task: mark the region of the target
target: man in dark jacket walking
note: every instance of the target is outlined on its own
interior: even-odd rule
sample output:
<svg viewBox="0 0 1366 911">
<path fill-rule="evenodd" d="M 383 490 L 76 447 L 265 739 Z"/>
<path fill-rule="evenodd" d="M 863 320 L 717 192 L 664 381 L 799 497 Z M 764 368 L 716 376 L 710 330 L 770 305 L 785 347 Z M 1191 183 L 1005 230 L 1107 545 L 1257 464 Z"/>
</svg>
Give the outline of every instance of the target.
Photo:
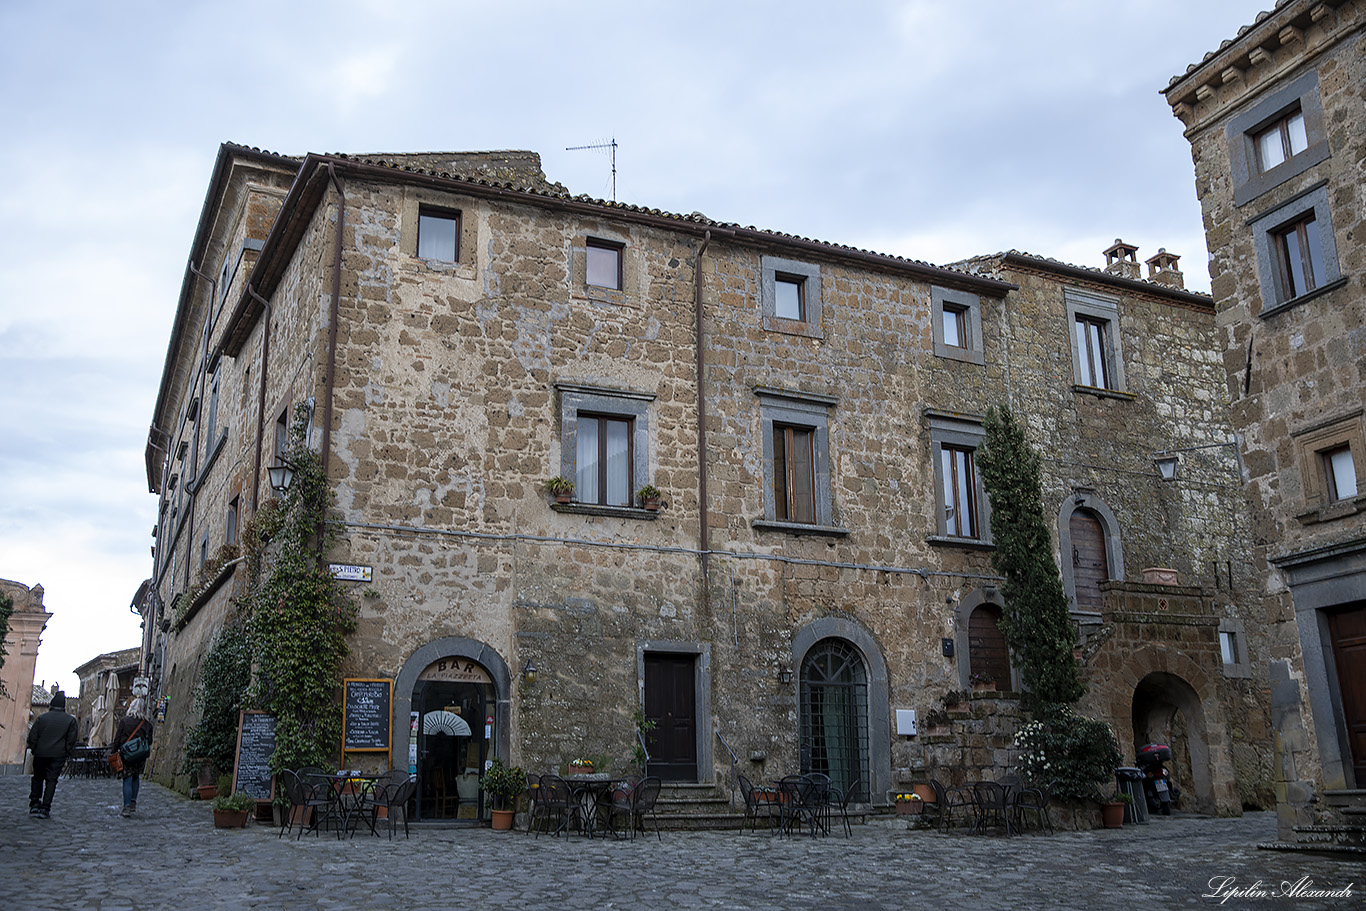
<svg viewBox="0 0 1366 911">
<path fill-rule="evenodd" d="M 52 696 L 48 712 L 36 719 L 28 731 L 27 744 L 33 756 L 33 771 L 30 795 L 30 815 L 45 819 L 49 817 L 56 786 L 65 761 L 74 755 L 78 737 L 78 724 L 75 718 L 65 712 L 66 697 L 59 692 Z"/>
</svg>

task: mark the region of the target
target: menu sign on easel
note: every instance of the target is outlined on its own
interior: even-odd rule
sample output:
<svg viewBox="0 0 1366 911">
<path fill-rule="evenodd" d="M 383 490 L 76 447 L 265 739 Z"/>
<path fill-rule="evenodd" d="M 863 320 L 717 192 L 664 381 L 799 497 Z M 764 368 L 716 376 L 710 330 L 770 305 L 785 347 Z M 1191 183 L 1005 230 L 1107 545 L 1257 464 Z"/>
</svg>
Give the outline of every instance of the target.
<svg viewBox="0 0 1366 911">
<path fill-rule="evenodd" d="M 371 679 L 349 678 L 344 680 L 343 748 L 345 752 L 386 751 L 390 750 L 390 727 L 392 682 L 386 679 Z"/>
<path fill-rule="evenodd" d="M 240 713 L 236 755 L 234 766 L 234 790 L 263 801 L 273 799 L 273 779 L 270 769 L 270 760 L 275 748 L 275 717 L 265 712 L 247 710 Z"/>
</svg>

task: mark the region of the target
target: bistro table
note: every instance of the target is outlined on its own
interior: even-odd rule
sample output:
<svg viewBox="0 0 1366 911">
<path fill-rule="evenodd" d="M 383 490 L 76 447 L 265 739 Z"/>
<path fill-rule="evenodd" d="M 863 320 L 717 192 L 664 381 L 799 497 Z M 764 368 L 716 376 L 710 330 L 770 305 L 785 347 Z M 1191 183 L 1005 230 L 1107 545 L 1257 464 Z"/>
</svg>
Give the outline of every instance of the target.
<svg viewBox="0 0 1366 911">
<path fill-rule="evenodd" d="M 606 772 L 566 776 L 563 780 L 569 785 L 573 795 L 579 802 L 578 816 L 583 830 L 591 839 L 599 821 L 599 809 L 603 796 L 609 792 L 615 779 Z"/>
<path fill-rule="evenodd" d="M 366 773 L 343 770 L 331 775 L 331 799 L 333 806 L 330 811 L 340 822 L 339 838 L 344 834 L 352 831 L 353 817 L 364 820 L 373 834 L 377 834 L 373 819 L 364 819 L 363 811 L 366 796 L 374 787 L 376 781 L 383 776 L 378 773 Z"/>
</svg>

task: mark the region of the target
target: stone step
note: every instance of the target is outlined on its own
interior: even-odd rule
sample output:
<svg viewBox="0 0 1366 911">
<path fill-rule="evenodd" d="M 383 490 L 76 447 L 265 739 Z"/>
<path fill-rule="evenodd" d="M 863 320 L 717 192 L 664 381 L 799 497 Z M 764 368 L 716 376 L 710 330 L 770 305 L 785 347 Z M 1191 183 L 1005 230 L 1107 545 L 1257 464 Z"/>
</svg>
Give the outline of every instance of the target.
<svg viewBox="0 0 1366 911">
<path fill-rule="evenodd" d="M 1343 850 L 1349 853 L 1366 853 L 1366 825 L 1319 825 L 1315 826 L 1295 826 L 1296 843 L 1310 850 Z"/>
</svg>

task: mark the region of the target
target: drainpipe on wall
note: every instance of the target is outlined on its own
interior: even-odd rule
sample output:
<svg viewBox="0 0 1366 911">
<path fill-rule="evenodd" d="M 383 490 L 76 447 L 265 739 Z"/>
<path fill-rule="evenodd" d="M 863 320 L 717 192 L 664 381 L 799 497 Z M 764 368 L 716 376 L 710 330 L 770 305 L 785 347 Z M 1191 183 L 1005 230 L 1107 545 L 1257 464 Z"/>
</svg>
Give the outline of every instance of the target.
<svg viewBox="0 0 1366 911">
<path fill-rule="evenodd" d="M 709 538 L 709 516 L 707 486 L 706 436 L 706 401 L 704 367 L 703 303 L 702 286 L 702 259 L 711 241 L 711 231 L 704 232 L 703 242 L 696 255 L 694 273 L 694 294 L 696 329 L 696 359 L 698 422 L 698 450 L 699 468 L 698 481 L 700 522 L 699 543 L 702 577 L 702 599 L 704 606 L 708 598 Z"/>
<path fill-rule="evenodd" d="M 330 453 L 333 395 L 338 331 L 339 305 L 346 199 L 333 165 L 330 161 L 327 166 L 329 178 L 339 197 L 334 255 L 331 298 L 329 314 L 328 351 L 324 396 L 322 449 L 321 458 L 324 477 L 328 476 Z"/>
<path fill-rule="evenodd" d="M 269 301 L 259 295 L 249 283 L 246 291 L 264 308 L 265 314 L 260 372 L 258 411 L 258 419 L 253 476 L 252 499 L 252 510 L 254 515 L 259 507 L 259 488 L 264 428 L 264 409 L 266 401 L 266 386 L 268 369 L 269 345 L 273 312 Z"/>
</svg>

